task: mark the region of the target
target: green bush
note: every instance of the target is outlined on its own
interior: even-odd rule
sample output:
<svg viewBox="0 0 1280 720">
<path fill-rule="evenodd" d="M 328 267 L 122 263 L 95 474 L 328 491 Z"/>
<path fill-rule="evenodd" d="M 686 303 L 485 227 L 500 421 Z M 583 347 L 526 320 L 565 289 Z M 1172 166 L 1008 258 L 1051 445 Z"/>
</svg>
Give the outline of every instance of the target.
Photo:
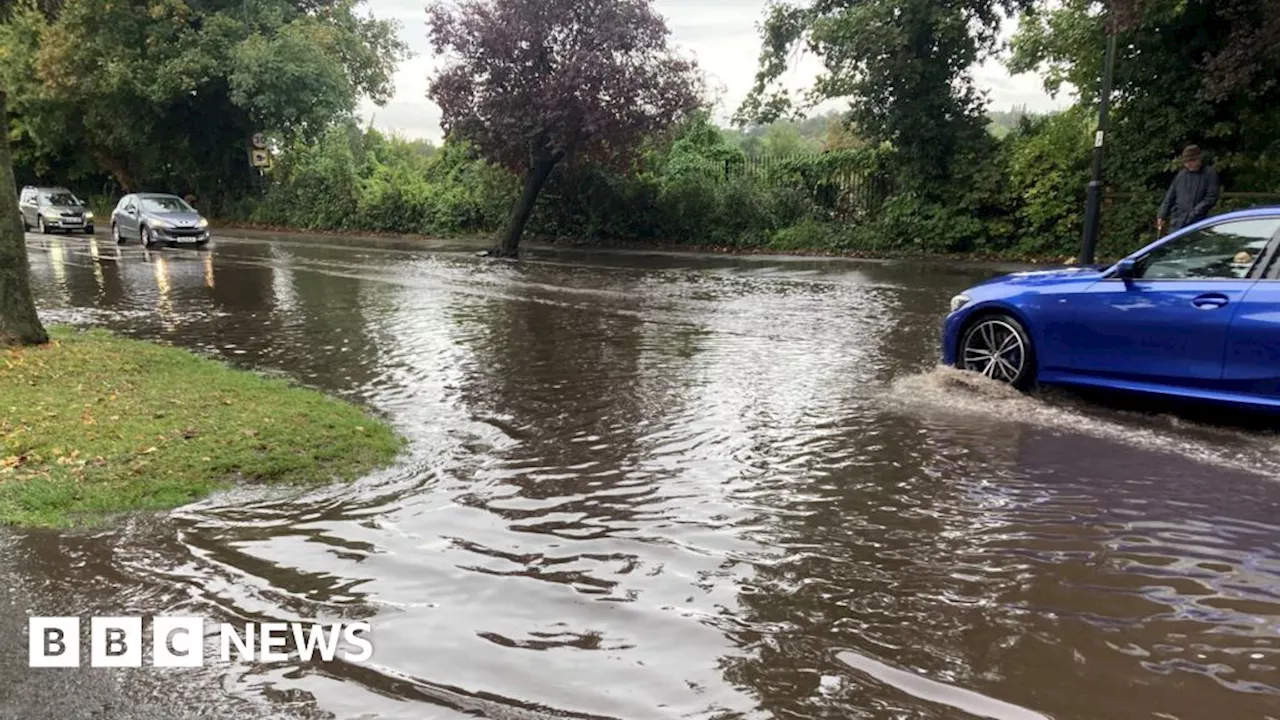
<svg viewBox="0 0 1280 720">
<path fill-rule="evenodd" d="M 718 129 L 701 116 L 688 123 L 668 146 L 653 145 L 627 173 L 598 167 L 563 167 L 555 173 L 545 189 L 529 228 L 535 234 L 591 240 L 658 241 L 695 245 L 764 246 L 774 231 L 821 214 L 811 194 L 803 187 L 778 183 L 773 176 L 741 172 L 743 153 L 726 142 Z"/>
<path fill-rule="evenodd" d="M 1074 107 L 1068 111 L 1048 117 L 1023 118 L 1018 127 L 1005 139 L 1008 174 L 1017 203 L 1016 216 L 1017 226 L 1014 248 L 1019 252 L 1034 255 L 1057 254 L 1073 254 L 1083 229 L 1083 213 L 1086 185 L 1089 180 L 1089 168 L 1093 123 L 1082 109 Z"/>
<path fill-rule="evenodd" d="M 237 209 L 225 219 L 245 219 L 264 224 L 316 230 L 352 230 L 414 234 L 451 234 L 497 230 L 518 192 L 516 182 L 509 174 L 476 159 L 466 145 L 449 143 L 438 153 L 423 143 L 385 137 L 376 131 L 341 126 L 332 129 L 313 145 L 300 144 L 282 152 L 261 198 Z"/>
<path fill-rule="evenodd" d="M 782 252 L 790 252 L 806 250 L 833 251 L 853 249 L 847 239 L 849 227 L 830 222 L 808 219 L 793 225 L 786 226 L 774 232 L 768 243 L 768 248 Z"/>
<path fill-rule="evenodd" d="M 703 115 L 692 119 L 668 137 L 651 137 L 632 166 L 622 169 L 577 164 L 557 167 L 543 192 L 527 229 L 531 235 L 595 242 L 611 241 L 867 253 L 966 253 L 1059 259 L 1074 256 L 1078 249 L 1092 146 L 1093 121 L 1089 110 L 1074 108 L 1051 116 L 1026 118 L 1003 138 L 984 136 L 965 147 L 946 186 L 914 187 L 900 169 L 892 147 L 864 147 L 767 161 L 749 158 Z M 520 192 L 520 177 L 480 160 L 466 143 L 448 141 L 439 149 L 346 124 L 333 127 L 315 143 L 288 148 L 268 174 L 262 194 L 229 205 L 228 217 L 303 229 L 348 230 L 439 235 L 495 232 L 501 228 Z M 1107 164 L 1114 194 L 1104 206 L 1098 256 L 1103 259 L 1124 255 L 1154 239 L 1153 218 L 1169 173 L 1164 167 L 1116 169 Z M 1268 177 L 1279 164 L 1264 157 L 1229 157 L 1224 160 L 1233 176 Z M 1146 146 L 1122 151 L 1122 158 L 1156 156 Z M 1226 200 L 1218 212 L 1250 204 L 1246 201 Z"/>
</svg>

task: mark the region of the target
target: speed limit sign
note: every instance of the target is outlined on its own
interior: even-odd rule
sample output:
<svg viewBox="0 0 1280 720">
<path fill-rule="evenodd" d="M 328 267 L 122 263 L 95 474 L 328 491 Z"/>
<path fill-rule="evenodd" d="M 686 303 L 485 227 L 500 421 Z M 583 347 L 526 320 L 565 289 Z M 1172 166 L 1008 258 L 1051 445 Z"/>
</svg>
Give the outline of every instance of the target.
<svg viewBox="0 0 1280 720">
<path fill-rule="evenodd" d="M 261 149 L 266 148 L 266 136 L 262 133 L 255 133 L 252 137 L 252 143 L 255 148 Z"/>
</svg>

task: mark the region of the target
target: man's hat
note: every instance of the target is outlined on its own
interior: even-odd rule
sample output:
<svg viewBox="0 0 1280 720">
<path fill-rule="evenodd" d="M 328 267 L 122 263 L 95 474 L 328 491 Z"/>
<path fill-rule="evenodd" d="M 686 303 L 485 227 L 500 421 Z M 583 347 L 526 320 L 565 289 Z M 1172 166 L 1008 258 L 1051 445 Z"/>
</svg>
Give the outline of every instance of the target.
<svg viewBox="0 0 1280 720">
<path fill-rule="evenodd" d="M 1194 161 L 1202 158 L 1202 152 L 1199 146 L 1193 144 L 1188 146 L 1182 151 L 1181 160 L 1184 162 Z"/>
</svg>

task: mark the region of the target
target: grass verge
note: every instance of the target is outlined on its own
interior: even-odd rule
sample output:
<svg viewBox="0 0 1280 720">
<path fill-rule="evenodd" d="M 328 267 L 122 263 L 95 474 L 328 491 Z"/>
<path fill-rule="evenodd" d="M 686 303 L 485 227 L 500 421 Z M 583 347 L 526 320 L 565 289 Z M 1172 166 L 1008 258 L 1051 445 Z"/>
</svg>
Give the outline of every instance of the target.
<svg viewBox="0 0 1280 720">
<path fill-rule="evenodd" d="M 177 348 L 119 337 L 100 330 L 83 331 L 53 326 L 49 345 L 0 350 L 0 523 L 27 526 L 61 526 L 98 523 L 111 514 L 125 511 L 170 509 L 203 497 L 238 480 L 286 483 L 350 480 L 391 461 L 405 442 L 389 425 L 354 405 L 279 380 L 236 369 Z"/>
</svg>

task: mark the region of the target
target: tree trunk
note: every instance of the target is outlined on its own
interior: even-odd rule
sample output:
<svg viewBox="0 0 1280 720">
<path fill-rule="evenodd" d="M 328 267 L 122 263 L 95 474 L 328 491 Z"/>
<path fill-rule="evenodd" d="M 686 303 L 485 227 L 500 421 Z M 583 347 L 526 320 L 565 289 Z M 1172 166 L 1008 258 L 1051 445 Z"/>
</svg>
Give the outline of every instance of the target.
<svg viewBox="0 0 1280 720">
<path fill-rule="evenodd" d="M 534 208 L 538 197 L 556 164 L 565 156 L 563 152 L 543 154 L 535 160 L 526 174 L 523 193 L 511 213 L 507 225 L 500 238 L 499 245 L 491 253 L 498 257 L 515 257 L 518 253 L 518 248 L 521 237 Z"/>
<path fill-rule="evenodd" d="M 122 194 L 130 194 L 137 190 L 132 174 L 124 162 L 104 150 L 96 149 L 92 153 L 99 166 L 108 171 L 116 181 L 120 187 Z"/>
<path fill-rule="evenodd" d="M 6 94 L 0 89 L 0 126 L 5 131 L 0 133 L 0 346 L 23 344 L 41 344 L 48 341 L 48 336 L 38 317 L 30 285 L 29 266 L 18 204 L 7 130 L 8 124 Z"/>
</svg>

